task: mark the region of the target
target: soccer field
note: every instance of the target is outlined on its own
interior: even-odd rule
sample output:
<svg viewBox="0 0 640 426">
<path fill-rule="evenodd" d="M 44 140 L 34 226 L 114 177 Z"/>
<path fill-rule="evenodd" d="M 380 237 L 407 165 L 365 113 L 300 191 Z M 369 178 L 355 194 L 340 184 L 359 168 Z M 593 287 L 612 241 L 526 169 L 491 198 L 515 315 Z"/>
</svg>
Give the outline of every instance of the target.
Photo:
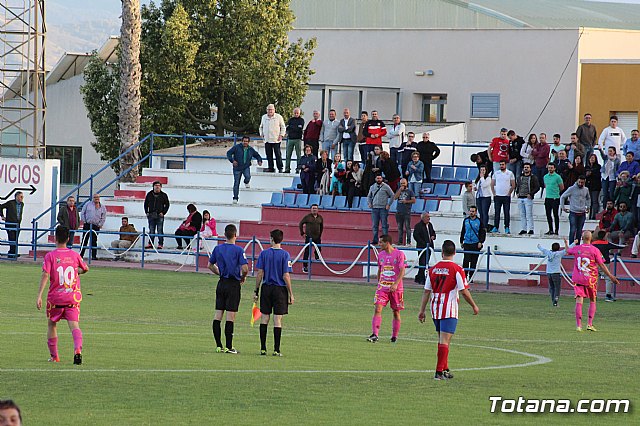
<svg viewBox="0 0 640 426">
<path fill-rule="evenodd" d="M 330 424 L 537 424 L 541 422 L 571 424 L 638 424 L 640 335 L 638 328 L 640 301 L 599 302 L 595 323 L 598 333 L 575 332 L 573 298 L 561 297 L 559 308 L 552 308 L 546 296 L 473 293 L 481 313 L 475 317 L 462 299 L 459 327 L 451 345 L 450 367 L 456 378 L 446 382 L 432 380 L 436 359 L 436 337 L 432 323 L 419 324 L 417 317 L 422 291 L 406 288 L 402 327 L 397 344 L 390 344 L 391 311 L 385 308 L 379 343 L 366 343 L 370 331 L 374 286 L 316 282 L 293 282 L 296 302 L 283 322 L 282 357 L 260 357 L 258 327 L 249 325 L 253 278 L 244 289 L 233 343 L 240 355 L 216 354 L 211 329 L 216 279 L 212 275 L 103 268 L 94 268 L 81 278 L 83 294 L 81 325 L 84 336 L 83 366 L 73 366 L 73 342 L 65 322 L 59 323 L 60 364 L 47 363 L 46 314 L 35 309 L 40 270 L 36 265 L 0 264 L 0 399 L 12 398 L 22 407 L 25 424 L 31 425 Z M 631 412 L 594 414 L 490 414 L 490 395 L 510 399 L 570 399 L 574 404 L 581 399 L 631 399 Z M 271 326 L 267 346 L 272 348 L 273 339 Z"/>
</svg>

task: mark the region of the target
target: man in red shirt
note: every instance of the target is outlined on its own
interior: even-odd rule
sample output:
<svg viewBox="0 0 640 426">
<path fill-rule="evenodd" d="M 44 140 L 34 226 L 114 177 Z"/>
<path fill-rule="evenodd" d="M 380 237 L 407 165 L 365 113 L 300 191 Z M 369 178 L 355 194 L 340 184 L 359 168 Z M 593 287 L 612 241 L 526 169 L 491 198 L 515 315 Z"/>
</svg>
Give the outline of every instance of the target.
<svg viewBox="0 0 640 426">
<path fill-rule="evenodd" d="M 320 112 L 314 109 L 313 114 L 313 119 L 308 122 L 303 134 L 304 146 L 309 145 L 312 149 L 312 154 L 318 158 L 319 142 L 320 134 L 323 124 L 320 118 Z"/>
<path fill-rule="evenodd" d="M 599 229 L 609 232 L 614 231 L 614 229 L 611 229 L 614 219 L 618 212 L 615 208 L 612 200 L 607 201 L 605 210 L 604 210 L 595 217 L 598 218 L 599 216 Z"/>
<path fill-rule="evenodd" d="M 507 136 L 508 131 L 505 127 L 500 130 L 500 137 L 493 138 L 489 146 L 488 150 L 489 156 L 493 164 L 493 170 L 499 170 L 499 162 L 502 161 L 509 163 L 509 155 L 510 141 Z"/>
<path fill-rule="evenodd" d="M 365 152 L 365 156 L 369 156 L 367 155 L 374 150 L 375 146 L 380 146 L 382 149 L 382 137 L 387 134 L 386 127 L 383 121 L 379 119 L 378 112 L 374 110 L 372 113 L 372 119 L 367 121 L 363 129 L 363 134 L 366 138 Z"/>
</svg>

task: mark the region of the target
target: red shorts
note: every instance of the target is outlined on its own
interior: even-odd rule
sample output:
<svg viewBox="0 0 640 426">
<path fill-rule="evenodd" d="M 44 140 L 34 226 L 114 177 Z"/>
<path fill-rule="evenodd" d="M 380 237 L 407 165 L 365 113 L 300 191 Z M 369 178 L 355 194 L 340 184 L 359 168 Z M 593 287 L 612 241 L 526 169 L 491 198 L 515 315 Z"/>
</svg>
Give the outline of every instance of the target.
<svg viewBox="0 0 640 426">
<path fill-rule="evenodd" d="M 579 285 L 575 285 L 574 288 L 575 297 L 579 297 L 588 298 L 592 300 L 596 300 L 597 291 L 597 287 Z"/>
<path fill-rule="evenodd" d="M 386 306 L 390 301 L 390 306 L 392 310 L 397 311 L 405 310 L 404 309 L 403 290 L 398 290 L 394 292 L 381 290 L 377 290 L 374 297 L 374 305 L 379 305 Z"/>
<path fill-rule="evenodd" d="M 61 307 L 60 305 L 53 305 L 47 302 L 47 318 L 51 321 L 56 323 L 63 319 L 70 321 L 79 321 L 79 316 L 80 312 L 79 305 L 69 305 Z"/>
</svg>

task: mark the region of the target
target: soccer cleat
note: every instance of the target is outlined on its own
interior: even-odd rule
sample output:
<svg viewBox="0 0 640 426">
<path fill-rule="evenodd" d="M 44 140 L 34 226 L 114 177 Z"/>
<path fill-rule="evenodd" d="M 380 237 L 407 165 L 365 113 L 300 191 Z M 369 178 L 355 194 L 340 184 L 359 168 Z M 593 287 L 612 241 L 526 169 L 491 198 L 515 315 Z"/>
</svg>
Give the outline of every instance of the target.
<svg viewBox="0 0 640 426">
<path fill-rule="evenodd" d="M 371 334 L 366 340 L 369 342 L 374 343 L 378 341 L 379 339 L 377 335 L 373 334 Z"/>
<path fill-rule="evenodd" d="M 59 357 L 55 357 L 51 356 L 48 360 L 48 362 L 50 362 L 59 363 L 60 361 Z"/>
<path fill-rule="evenodd" d="M 587 328 L 588 331 L 597 332 L 597 329 L 592 325 L 588 325 Z"/>
<path fill-rule="evenodd" d="M 228 349 L 230 348 L 225 348 L 224 351 L 224 353 L 231 354 L 238 354 L 239 352 L 234 348 Z"/>
<path fill-rule="evenodd" d="M 582 327 L 576 327 L 576 331 L 579 332 L 583 332 L 583 331 Z"/>
<path fill-rule="evenodd" d="M 277 357 L 281 357 L 283 356 L 281 352 L 275 351 L 272 354 L 272 356 Z"/>
<path fill-rule="evenodd" d="M 82 354 L 80 353 L 78 353 L 74 355 L 73 365 L 81 365 L 82 363 Z"/>
<path fill-rule="evenodd" d="M 438 381 L 442 380 L 446 380 L 448 379 L 444 376 L 443 372 L 439 372 L 437 370 L 434 376 L 434 380 L 438 380 Z"/>
<path fill-rule="evenodd" d="M 447 379 L 453 379 L 454 376 L 453 375 L 450 371 L 451 370 L 447 369 L 442 372 L 442 373 L 446 380 Z"/>
<path fill-rule="evenodd" d="M 497 233 L 499 232 L 498 228 L 494 226 L 491 230 L 490 232 L 493 233 Z"/>
<path fill-rule="evenodd" d="M 396 343 L 397 341 L 397 337 L 391 337 L 390 342 L 392 343 Z"/>
<path fill-rule="evenodd" d="M 510 229 L 509 227 L 505 227 L 505 232 L 506 234 L 510 234 Z"/>
<path fill-rule="evenodd" d="M 265 350 L 261 350 L 260 353 L 261 356 L 265 356 L 267 355 L 267 351 Z"/>
<path fill-rule="evenodd" d="M 215 353 L 216 351 L 216 353 L 220 353 L 224 352 L 224 349 L 221 347 L 216 347 Z"/>
</svg>

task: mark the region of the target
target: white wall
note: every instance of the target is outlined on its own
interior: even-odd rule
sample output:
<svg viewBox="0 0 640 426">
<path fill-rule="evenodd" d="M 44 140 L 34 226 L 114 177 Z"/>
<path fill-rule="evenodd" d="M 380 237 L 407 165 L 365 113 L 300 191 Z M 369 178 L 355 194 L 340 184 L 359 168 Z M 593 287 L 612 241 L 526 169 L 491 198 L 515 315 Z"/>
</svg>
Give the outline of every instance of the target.
<svg viewBox="0 0 640 426">
<path fill-rule="evenodd" d="M 311 83 L 395 87 L 402 88 L 402 114 L 405 121 L 420 119 L 421 109 L 418 93 L 444 93 L 448 95 L 447 120 L 468 122 L 468 139 L 473 140 L 488 140 L 497 135 L 501 127 L 511 128 L 522 134 L 528 132 L 550 95 L 575 45 L 578 34 L 576 30 L 357 30 L 292 30 L 291 39 L 316 37 L 318 42 L 312 64 L 316 72 L 311 78 Z M 577 75 L 577 59 L 576 55 L 534 132 L 560 133 L 568 136 L 575 127 Z M 499 120 L 484 120 L 470 119 L 470 93 L 501 93 L 501 112 Z M 348 61 L 336 61 L 336 47 L 351 46 L 352 58 Z M 382 118 L 388 120 L 396 99 L 389 98 L 384 105 L 377 107 L 383 113 Z M 413 72 L 428 69 L 435 71 L 433 76 L 415 76 Z M 376 108 L 370 101 L 377 101 L 378 97 L 369 96 L 365 109 Z M 342 107 L 334 103 L 333 107 L 338 110 Z"/>
</svg>

